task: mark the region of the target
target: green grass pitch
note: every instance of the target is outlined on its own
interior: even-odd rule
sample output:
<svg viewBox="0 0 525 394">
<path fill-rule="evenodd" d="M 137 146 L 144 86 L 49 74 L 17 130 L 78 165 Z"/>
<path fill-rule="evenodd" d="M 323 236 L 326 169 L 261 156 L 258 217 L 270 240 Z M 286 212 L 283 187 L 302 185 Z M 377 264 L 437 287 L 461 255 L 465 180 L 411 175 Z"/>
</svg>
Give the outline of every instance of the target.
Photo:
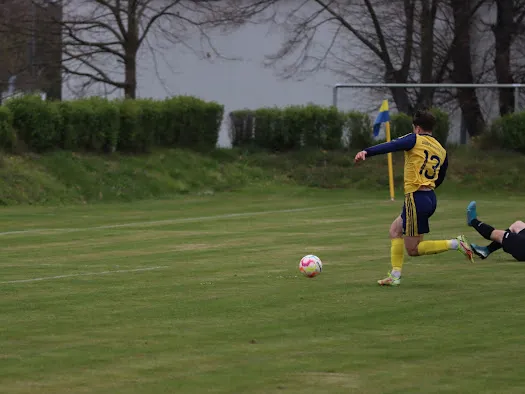
<svg viewBox="0 0 525 394">
<path fill-rule="evenodd" d="M 0 391 L 4 393 L 445 393 L 522 393 L 525 382 L 522 366 L 525 358 L 525 292 L 523 288 L 525 267 L 502 252 L 472 266 L 457 252 L 407 259 L 401 288 L 380 288 L 375 283 L 389 271 L 389 226 L 402 204 L 347 191 L 315 191 L 300 189 L 279 189 L 263 193 L 243 192 L 121 204 L 51 208 L 41 207 L 3 208 L 0 238 Z M 428 239 L 450 238 L 464 232 L 475 243 L 481 238 L 465 224 L 464 212 L 468 200 L 441 196 Z M 501 228 L 512 223 L 523 202 L 485 197 L 479 200 L 481 218 Z M 302 277 L 298 270 L 299 258 L 312 252 L 324 261 L 324 273 L 313 279 Z"/>
</svg>

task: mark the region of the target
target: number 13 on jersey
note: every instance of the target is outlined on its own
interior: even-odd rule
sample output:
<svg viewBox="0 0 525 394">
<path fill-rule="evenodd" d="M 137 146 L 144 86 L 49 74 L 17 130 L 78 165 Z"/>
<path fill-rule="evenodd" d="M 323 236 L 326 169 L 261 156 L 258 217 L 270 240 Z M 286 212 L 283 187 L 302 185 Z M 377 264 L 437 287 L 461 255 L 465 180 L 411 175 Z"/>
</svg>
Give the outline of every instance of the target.
<svg viewBox="0 0 525 394">
<path fill-rule="evenodd" d="M 441 164 L 441 158 L 436 155 L 430 155 L 429 151 L 424 149 L 425 158 L 419 172 L 420 175 L 424 175 L 427 179 L 432 180 L 435 178 L 439 168 Z"/>
</svg>

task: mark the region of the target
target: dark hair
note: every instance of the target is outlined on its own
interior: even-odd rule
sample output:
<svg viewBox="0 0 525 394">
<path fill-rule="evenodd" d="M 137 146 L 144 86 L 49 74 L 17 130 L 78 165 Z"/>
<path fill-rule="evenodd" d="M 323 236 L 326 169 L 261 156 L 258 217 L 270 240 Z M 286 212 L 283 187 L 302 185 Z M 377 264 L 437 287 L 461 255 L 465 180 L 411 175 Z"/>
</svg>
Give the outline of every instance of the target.
<svg viewBox="0 0 525 394">
<path fill-rule="evenodd" d="M 413 117 L 413 125 L 418 126 L 425 131 L 432 132 L 436 123 L 436 119 L 434 115 L 430 111 L 426 110 L 418 110 Z"/>
</svg>

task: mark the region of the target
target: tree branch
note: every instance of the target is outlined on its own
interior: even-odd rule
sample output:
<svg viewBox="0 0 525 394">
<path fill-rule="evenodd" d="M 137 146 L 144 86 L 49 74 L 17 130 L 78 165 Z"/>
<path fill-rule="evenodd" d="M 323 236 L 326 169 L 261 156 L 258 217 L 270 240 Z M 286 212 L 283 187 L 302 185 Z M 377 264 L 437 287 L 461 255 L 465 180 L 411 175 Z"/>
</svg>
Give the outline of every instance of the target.
<svg viewBox="0 0 525 394">
<path fill-rule="evenodd" d="M 126 37 L 127 34 L 127 30 L 123 22 L 122 18 L 120 14 L 122 10 L 121 5 L 121 1 L 119 0 L 115 0 L 116 2 L 114 7 L 110 2 L 109 2 L 105 0 L 93 0 L 97 3 L 105 7 L 110 10 L 114 17 L 114 19 L 118 26 L 120 30 L 121 34 L 122 37 Z"/>
<path fill-rule="evenodd" d="M 146 25 L 143 29 L 143 31 L 139 38 L 138 42 L 140 46 L 149 32 L 151 28 L 157 20 L 164 16 L 168 16 L 168 14 L 171 16 L 175 16 L 175 14 L 169 14 L 168 11 L 172 8 L 179 3 L 180 0 L 177 0 L 172 2 L 163 8 L 150 18 Z"/>
<path fill-rule="evenodd" d="M 405 36 L 404 54 L 401 69 L 402 79 L 405 80 L 408 76 L 412 59 L 412 54 L 414 43 L 413 37 L 414 33 L 414 11 L 415 5 L 414 1 L 410 0 L 404 0 L 404 5 L 406 21 Z"/>
<path fill-rule="evenodd" d="M 107 23 L 95 20 L 83 21 L 68 21 L 66 20 L 61 23 L 64 28 L 68 28 L 69 31 L 74 29 L 78 31 L 90 31 L 96 29 L 101 29 L 108 32 L 113 34 L 117 40 L 121 42 L 124 40 L 124 36 L 119 34 L 116 30 Z"/>
<path fill-rule="evenodd" d="M 66 55 L 71 57 L 71 60 L 75 60 L 79 62 L 83 65 L 93 70 L 96 74 L 86 72 L 82 72 L 82 76 L 78 70 L 74 72 L 71 68 L 63 64 L 63 69 L 69 73 L 73 74 L 78 76 L 91 77 L 98 82 L 105 83 L 122 88 L 126 87 L 125 83 L 115 81 L 107 75 L 107 73 L 97 66 L 85 58 L 84 54 L 73 54 L 66 51 L 65 52 Z"/>
<path fill-rule="evenodd" d="M 67 30 L 66 35 L 66 39 L 63 40 L 63 46 L 67 48 L 68 46 L 75 47 L 94 47 L 104 49 L 108 53 L 123 59 L 124 55 L 120 52 L 110 47 L 113 46 L 122 45 L 121 41 L 106 42 L 88 41 L 82 39 L 77 36 L 72 26 L 63 26 Z M 67 38 L 73 40 L 68 42 Z"/>
<path fill-rule="evenodd" d="M 108 84 L 117 88 L 122 89 L 125 87 L 125 84 L 120 82 L 114 81 L 110 79 L 107 79 L 91 73 L 78 71 L 72 69 L 66 66 L 62 66 L 63 71 L 70 75 L 74 75 L 75 76 L 88 78 L 93 81 L 105 84 Z"/>
<path fill-rule="evenodd" d="M 387 68 L 393 69 L 393 67 L 385 40 L 381 25 L 378 19 L 375 11 L 370 1 L 371 0 L 364 0 L 367 8 L 372 20 L 383 56 L 383 60 Z"/>
<path fill-rule="evenodd" d="M 320 5 L 344 26 L 355 36 L 372 51 L 382 60 L 385 62 L 389 61 L 388 57 L 388 53 L 384 52 L 376 46 L 362 34 L 358 31 L 339 14 L 335 12 L 331 7 L 322 0 L 314 0 Z"/>
</svg>

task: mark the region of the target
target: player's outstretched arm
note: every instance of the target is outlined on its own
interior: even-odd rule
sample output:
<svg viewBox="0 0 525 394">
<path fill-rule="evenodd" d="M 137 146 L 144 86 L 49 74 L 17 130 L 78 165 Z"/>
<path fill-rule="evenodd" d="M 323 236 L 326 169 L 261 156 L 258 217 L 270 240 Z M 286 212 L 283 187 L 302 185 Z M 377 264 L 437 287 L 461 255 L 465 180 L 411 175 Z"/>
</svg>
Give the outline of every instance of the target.
<svg viewBox="0 0 525 394">
<path fill-rule="evenodd" d="M 356 163 L 360 161 L 364 161 L 366 158 L 367 152 L 365 151 L 361 151 L 357 153 L 354 159 L 355 164 Z"/>
<path fill-rule="evenodd" d="M 411 133 L 397 139 L 384 143 L 380 144 L 367 148 L 356 155 L 354 161 L 357 162 L 362 161 L 369 157 L 382 154 L 399 151 L 412 149 L 415 145 L 416 141 L 416 134 Z"/>
</svg>

